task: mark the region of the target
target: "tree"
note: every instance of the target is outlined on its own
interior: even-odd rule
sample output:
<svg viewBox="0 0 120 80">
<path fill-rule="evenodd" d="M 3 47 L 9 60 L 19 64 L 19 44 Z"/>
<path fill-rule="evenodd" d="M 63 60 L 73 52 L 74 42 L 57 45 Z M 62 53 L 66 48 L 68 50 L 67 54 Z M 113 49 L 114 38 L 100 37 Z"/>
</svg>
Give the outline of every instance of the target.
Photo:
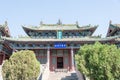
<svg viewBox="0 0 120 80">
<path fill-rule="evenodd" d="M 93 45 L 86 45 L 82 46 L 78 52 L 75 56 L 76 62 L 77 62 L 78 70 L 82 72 L 82 73 L 90 78 L 90 80 L 120 80 L 120 49 L 119 49 L 114 45 L 100 44 L 102 43 L 97 42 Z"/>
<path fill-rule="evenodd" d="M 26 50 L 23 50 L 13 53 L 9 60 L 6 60 L 2 67 L 2 72 L 3 80 L 37 80 L 37 78 L 40 72 L 40 64 L 37 60 L 33 51 Z"/>
</svg>

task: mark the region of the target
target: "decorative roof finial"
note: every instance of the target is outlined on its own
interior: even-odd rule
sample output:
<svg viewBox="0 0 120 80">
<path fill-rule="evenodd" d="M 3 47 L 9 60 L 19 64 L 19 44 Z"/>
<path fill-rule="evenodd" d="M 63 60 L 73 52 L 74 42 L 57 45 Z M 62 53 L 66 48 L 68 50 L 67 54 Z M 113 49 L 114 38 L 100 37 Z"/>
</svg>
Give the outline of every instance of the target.
<svg viewBox="0 0 120 80">
<path fill-rule="evenodd" d="M 43 21 L 40 21 L 40 25 L 44 24 L 43 23 Z"/>
<path fill-rule="evenodd" d="M 5 27 L 8 26 L 8 23 L 9 22 L 5 21 Z"/>
<path fill-rule="evenodd" d="M 57 24 L 60 25 L 62 24 L 61 20 L 59 19 Z"/>
<path fill-rule="evenodd" d="M 79 25 L 78 21 L 76 21 L 76 25 Z"/>
<path fill-rule="evenodd" d="M 112 21 L 110 19 L 109 24 L 112 24 Z"/>
</svg>

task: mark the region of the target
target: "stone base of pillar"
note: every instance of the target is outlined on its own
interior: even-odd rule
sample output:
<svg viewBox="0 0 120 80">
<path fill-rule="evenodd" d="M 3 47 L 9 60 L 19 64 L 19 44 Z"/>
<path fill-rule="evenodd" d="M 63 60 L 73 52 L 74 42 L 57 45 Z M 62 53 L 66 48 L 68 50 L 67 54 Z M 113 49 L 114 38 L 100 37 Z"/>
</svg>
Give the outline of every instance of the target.
<svg viewBox="0 0 120 80">
<path fill-rule="evenodd" d="M 75 66 L 71 66 L 71 70 L 70 71 L 74 72 L 75 70 Z"/>
</svg>

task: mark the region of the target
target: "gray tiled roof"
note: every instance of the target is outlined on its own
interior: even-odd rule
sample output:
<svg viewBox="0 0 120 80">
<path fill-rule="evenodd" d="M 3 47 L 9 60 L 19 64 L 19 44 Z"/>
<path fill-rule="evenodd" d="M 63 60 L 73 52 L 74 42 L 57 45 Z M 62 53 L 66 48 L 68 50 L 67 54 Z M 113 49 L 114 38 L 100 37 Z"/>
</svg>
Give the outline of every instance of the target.
<svg viewBox="0 0 120 80">
<path fill-rule="evenodd" d="M 43 24 L 39 26 L 29 26 L 25 27 L 27 26 L 21 26 L 24 28 L 32 30 L 84 30 L 93 28 L 97 28 L 99 26 L 91 26 L 89 25 L 81 27 L 75 24 L 63 24 L 59 25 L 55 24 Z"/>
<path fill-rule="evenodd" d="M 120 28 L 120 24 L 112 24 L 115 26 Z"/>
</svg>

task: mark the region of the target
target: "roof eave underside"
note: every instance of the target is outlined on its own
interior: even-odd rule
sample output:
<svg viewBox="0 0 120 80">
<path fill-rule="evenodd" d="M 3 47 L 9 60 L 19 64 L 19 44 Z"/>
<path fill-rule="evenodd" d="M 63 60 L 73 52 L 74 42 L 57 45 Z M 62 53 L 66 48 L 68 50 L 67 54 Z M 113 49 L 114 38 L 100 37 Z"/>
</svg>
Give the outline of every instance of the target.
<svg viewBox="0 0 120 80">
<path fill-rule="evenodd" d="M 16 39 L 8 38 L 4 38 L 5 41 L 16 42 L 90 42 L 103 41 L 111 41 L 115 39 L 112 38 L 86 38 L 72 39 Z"/>
<path fill-rule="evenodd" d="M 58 27 L 60 28 L 55 28 L 53 29 L 52 27 L 48 29 L 43 28 L 45 29 L 38 28 L 34 28 L 22 26 L 24 30 L 29 30 L 38 31 L 42 31 L 55 30 L 85 30 L 94 29 L 94 31 L 97 27 L 98 26 L 90 27 L 81 27 L 74 29 L 70 29 L 72 28 L 68 29 L 70 28 L 65 29 L 63 28 Z"/>
<path fill-rule="evenodd" d="M 109 37 L 114 34 L 117 30 L 120 30 L 120 24 L 110 24 L 109 27 L 110 30 L 110 27 L 114 27 L 115 28 L 113 32 L 111 33 L 110 34 L 108 29 L 107 36 L 108 37 Z M 118 36 L 119 36 L 119 35 L 118 34 Z"/>
</svg>

